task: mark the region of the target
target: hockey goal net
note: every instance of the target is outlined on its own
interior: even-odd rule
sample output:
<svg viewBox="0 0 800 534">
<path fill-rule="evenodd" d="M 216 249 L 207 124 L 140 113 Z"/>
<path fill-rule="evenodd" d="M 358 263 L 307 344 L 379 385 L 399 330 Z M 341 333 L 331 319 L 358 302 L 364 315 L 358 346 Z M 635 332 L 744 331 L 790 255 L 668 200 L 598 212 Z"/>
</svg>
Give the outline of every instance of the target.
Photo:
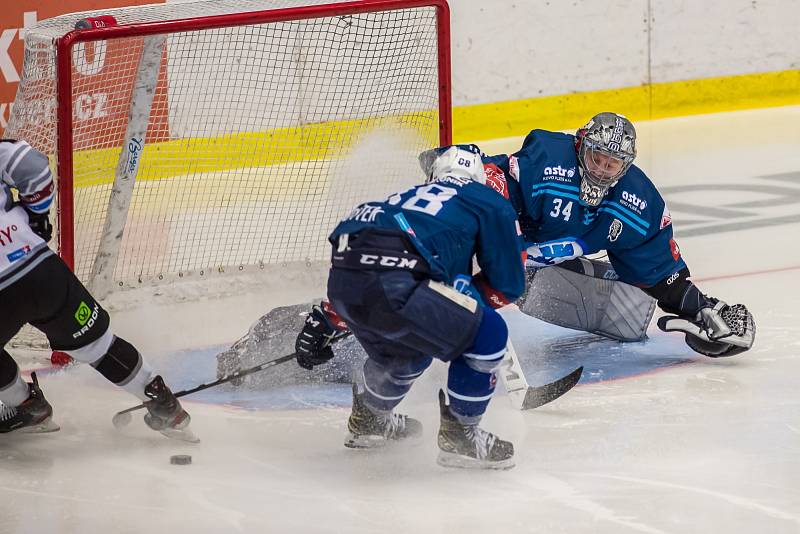
<svg viewBox="0 0 800 534">
<path fill-rule="evenodd" d="M 324 237 L 353 204 L 417 181 L 421 177 L 409 171 L 421 149 L 450 142 L 449 11 L 445 0 L 369 0 L 340 3 L 311 0 L 218 0 L 162 4 L 70 14 L 43 21 L 26 33 L 23 75 L 5 137 L 23 139 L 51 157 L 58 183 L 57 230 L 59 254 L 101 299 L 110 290 L 187 278 L 262 270 L 271 266 L 322 261 L 330 253 Z M 363 162 L 355 167 L 351 156 L 366 139 L 384 133 L 382 150 L 362 150 Z M 74 29 L 80 20 L 96 21 L 87 29 Z"/>
</svg>

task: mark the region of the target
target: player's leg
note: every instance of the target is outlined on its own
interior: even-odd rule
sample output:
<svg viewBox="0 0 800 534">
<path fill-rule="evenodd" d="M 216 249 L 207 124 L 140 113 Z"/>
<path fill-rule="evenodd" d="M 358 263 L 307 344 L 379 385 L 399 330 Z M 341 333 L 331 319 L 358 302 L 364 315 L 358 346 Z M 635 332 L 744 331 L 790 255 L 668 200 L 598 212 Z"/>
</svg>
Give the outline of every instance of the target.
<svg viewBox="0 0 800 534">
<path fill-rule="evenodd" d="M 382 445 L 391 441 L 421 434 L 421 424 L 416 420 L 394 412 L 394 408 L 402 401 L 413 383 L 431 363 L 430 353 L 438 348 L 415 334 L 415 326 L 398 311 L 414 292 L 421 282 L 410 273 L 401 271 L 367 271 L 333 268 L 329 278 L 328 295 L 334 308 L 346 323 L 369 356 L 354 381 L 352 413 L 348 421 L 348 433 L 344 445 L 353 448 L 369 448 Z"/>
<path fill-rule="evenodd" d="M 420 436 L 423 428 L 420 422 L 406 415 L 395 413 L 394 409 L 405 397 L 414 381 L 429 367 L 432 359 L 421 354 L 381 354 L 377 348 L 371 345 L 368 337 L 362 337 L 360 341 L 369 354 L 361 372 L 355 378 L 353 386 L 353 401 L 351 414 L 348 420 L 348 434 L 345 440 L 345 446 L 351 448 L 371 448 L 383 445 L 390 441 Z"/>
<path fill-rule="evenodd" d="M 54 257 L 44 262 L 26 277 L 26 283 L 37 288 L 34 293 L 38 306 L 38 316 L 30 323 L 47 335 L 52 349 L 67 353 L 78 362 L 88 363 L 109 381 L 147 403 L 148 412 L 145 416 L 145 422 L 152 428 L 169 436 L 189 439 L 187 428 L 191 419 L 158 374 L 152 369 L 133 345 L 124 339 L 116 336 L 110 326 L 110 319 L 107 313 L 59 258 Z"/>
<path fill-rule="evenodd" d="M 4 348 L 13 337 L 34 313 L 34 304 L 27 292 L 15 283 L 0 289 L 0 300 L 3 319 L 0 323 L 0 403 L 0 433 L 15 431 L 24 432 L 48 432 L 58 430 L 58 426 L 52 422 L 52 407 L 45 399 L 34 374 L 32 374 L 32 382 L 28 383 L 22 378 L 18 364 Z"/>
<path fill-rule="evenodd" d="M 485 308 L 478 330 L 472 344 L 465 353 L 450 362 L 447 391 L 450 402 L 448 406 L 444 393 L 440 392 L 441 425 L 438 436 L 440 451 L 437 463 L 449 467 L 507 469 L 514 466 L 513 456 L 514 452 L 513 444 L 503 440 L 479 427 L 479 423 L 494 393 L 496 381 L 495 373 L 503 359 L 508 338 L 507 326 L 501 316 L 491 308 Z"/>
</svg>

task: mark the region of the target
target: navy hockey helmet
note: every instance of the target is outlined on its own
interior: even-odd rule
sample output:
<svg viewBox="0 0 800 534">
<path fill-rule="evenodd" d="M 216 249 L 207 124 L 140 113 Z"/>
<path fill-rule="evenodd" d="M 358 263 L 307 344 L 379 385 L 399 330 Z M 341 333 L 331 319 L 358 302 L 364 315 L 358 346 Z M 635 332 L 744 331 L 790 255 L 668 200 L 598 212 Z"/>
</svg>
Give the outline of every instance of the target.
<svg viewBox="0 0 800 534">
<path fill-rule="evenodd" d="M 434 181 L 443 176 L 449 175 L 468 179 L 485 184 L 486 178 L 480 150 L 475 144 L 462 144 L 435 148 L 422 152 L 419 156 L 420 165 L 426 177 L 426 182 Z"/>
<path fill-rule="evenodd" d="M 636 132 L 632 123 L 622 115 L 610 112 L 603 112 L 596 115 L 584 126 L 577 131 L 575 137 L 575 146 L 581 177 L 579 199 L 586 205 L 592 207 L 598 206 L 609 189 L 613 187 L 628 170 L 636 155 Z"/>
</svg>

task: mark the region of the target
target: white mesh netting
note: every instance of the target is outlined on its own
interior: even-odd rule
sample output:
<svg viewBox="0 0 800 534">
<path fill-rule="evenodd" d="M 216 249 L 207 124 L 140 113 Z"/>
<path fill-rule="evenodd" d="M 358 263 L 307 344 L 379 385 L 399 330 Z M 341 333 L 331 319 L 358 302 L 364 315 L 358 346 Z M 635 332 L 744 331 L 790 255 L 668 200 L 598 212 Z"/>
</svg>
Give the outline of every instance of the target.
<svg viewBox="0 0 800 534">
<path fill-rule="evenodd" d="M 421 179 L 414 169 L 417 154 L 439 140 L 439 94 L 436 8 L 418 8 L 166 33 L 144 142 L 113 279 L 116 288 L 203 274 L 257 270 L 272 265 L 325 260 L 329 252 L 325 238 L 337 220 L 355 203 L 384 195 Z M 75 44 L 72 49 L 72 137 L 75 273 L 87 283 L 91 274 L 124 141 L 144 37 L 127 37 Z M 73 29 L 77 19 L 110 14 L 121 24 L 155 22 L 330 3 L 322 1 L 223 0 L 134 7 L 66 15 L 43 21 L 26 34 L 23 77 L 5 136 L 24 139 L 57 161 L 56 108 L 65 104 L 56 98 L 55 40 Z M 363 165 L 353 165 L 353 151 L 363 153 Z"/>
</svg>

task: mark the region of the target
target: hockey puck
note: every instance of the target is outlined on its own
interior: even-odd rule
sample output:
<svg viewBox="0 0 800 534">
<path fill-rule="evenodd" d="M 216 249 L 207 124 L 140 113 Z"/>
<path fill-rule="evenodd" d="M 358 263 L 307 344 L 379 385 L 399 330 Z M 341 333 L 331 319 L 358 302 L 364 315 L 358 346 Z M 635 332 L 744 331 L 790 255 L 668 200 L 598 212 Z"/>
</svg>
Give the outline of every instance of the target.
<svg viewBox="0 0 800 534">
<path fill-rule="evenodd" d="M 192 463 L 192 457 L 189 455 L 174 455 L 170 457 L 170 463 L 174 465 L 188 465 Z"/>
</svg>

